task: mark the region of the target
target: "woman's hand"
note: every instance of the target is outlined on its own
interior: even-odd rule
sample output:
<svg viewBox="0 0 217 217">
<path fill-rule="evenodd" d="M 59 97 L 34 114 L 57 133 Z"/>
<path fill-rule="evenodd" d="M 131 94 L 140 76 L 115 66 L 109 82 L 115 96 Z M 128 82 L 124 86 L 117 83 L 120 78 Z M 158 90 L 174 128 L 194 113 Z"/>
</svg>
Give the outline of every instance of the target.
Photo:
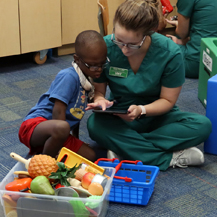
<svg viewBox="0 0 217 217">
<path fill-rule="evenodd" d="M 178 21 L 176 20 L 171 20 L 165 19 L 167 23 L 171 24 L 173 26 L 177 27 L 178 25 Z"/>
<path fill-rule="evenodd" d="M 175 43 L 181 45 L 185 45 L 190 39 L 190 37 L 189 37 L 185 39 L 179 39 L 175 36 L 166 34 L 168 35 L 165 36 L 168 37 L 172 39 Z"/>
<path fill-rule="evenodd" d="M 105 109 L 110 107 L 112 106 L 114 102 L 112 101 L 110 101 L 106 99 L 101 99 L 99 100 L 95 101 L 97 102 L 87 104 L 87 107 L 84 109 L 87 110 L 94 109 L 98 107 L 102 108 L 102 110 L 106 110 Z"/>
<path fill-rule="evenodd" d="M 172 35 L 166 34 L 166 37 L 171 38 L 171 40 L 177 44 L 182 44 L 182 40 L 178 39 L 177 37 Z"/>
<path fill-rule="evenodd" d="M 135 105 L 131 105 L 128 109 L 128 114 L 113 114 L 117 116 L 118 116 L 126 121 L 131 122 L 137 118 L 139 117 L 142 112 L 142 110 L 139 106 Z"/>
</svg>

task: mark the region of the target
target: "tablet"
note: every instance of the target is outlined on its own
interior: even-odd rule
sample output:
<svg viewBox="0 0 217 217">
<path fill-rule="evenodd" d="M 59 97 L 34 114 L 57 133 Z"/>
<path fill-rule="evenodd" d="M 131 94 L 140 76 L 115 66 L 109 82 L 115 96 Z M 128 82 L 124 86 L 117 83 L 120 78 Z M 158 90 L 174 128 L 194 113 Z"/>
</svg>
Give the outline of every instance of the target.
<svg viewBox="0 0 217 217">
<path fill-rule="evenodd" d="M 126 114 L 129 112 L 126 110 L 108 110 L 110 109 L 103 110 L 99 109 L 96 109 L 92 110 L 93 112 L 100 113 L 117 114 Z"/>
</svg>

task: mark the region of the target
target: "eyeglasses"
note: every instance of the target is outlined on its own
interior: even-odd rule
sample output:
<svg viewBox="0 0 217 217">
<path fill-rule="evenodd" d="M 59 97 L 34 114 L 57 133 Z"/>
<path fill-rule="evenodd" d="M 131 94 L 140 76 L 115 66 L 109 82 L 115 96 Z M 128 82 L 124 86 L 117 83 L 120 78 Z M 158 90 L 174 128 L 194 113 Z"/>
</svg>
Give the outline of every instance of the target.
<svg viewBox="0 0 217 217">
<path fill-rule="evenodd" d="M 140 44 L 140 45 L 127 44 L 117 41 L 114 39 L 113 38 L 114 33 L 113 35 L 112 33 L 111 37 L 111 41 L 115 44 L 119 46 L 120 46 L 124 47 L 123 46 L 127 47 L 131 49 L 137 49 L 141 48 L 141 47 L 143 44 L 146 37 L 147 36 L 144 36 Z"/>
<path fill-rule="evenodd" d="M 89 64 L 85 63 L 83 59 L 79 57 L 81 61 L 90 71 L 95 72 L 93 71 L 98 71 L 107 67 L 107 66 L 110 62 L 109 58 L 107 56 L 106 62 L 107 63 L 105 63 L 100 66 L 90 66 Z"/>
</svg>

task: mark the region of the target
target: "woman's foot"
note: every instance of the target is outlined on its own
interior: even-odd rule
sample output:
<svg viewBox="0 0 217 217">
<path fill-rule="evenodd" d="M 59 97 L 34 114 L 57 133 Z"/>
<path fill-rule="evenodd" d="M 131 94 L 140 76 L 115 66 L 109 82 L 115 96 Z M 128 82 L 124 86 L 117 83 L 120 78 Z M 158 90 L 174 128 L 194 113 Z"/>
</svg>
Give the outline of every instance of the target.
<svg viewBox="0 0 217 217">
<path fill-rule="evenodd" d="M 189 166 L 196 166 L 200 165 L 204 163 L 204 155 L 199 149 L 195 147 L 192 147 L 190 148 L 178 151 L 173 153 L 172 159 L 169 166 L 174 168 L 177 166 L 183 168 L 185 168 Z"/>
<path fill-rule="evenodd" d="M 110 150 L 108 150 L 107 153 L 107 158 L 110 159 L 116 158 L 120 161 L 124 159 L 120 156 L 116 154 Z"/>
</svg>

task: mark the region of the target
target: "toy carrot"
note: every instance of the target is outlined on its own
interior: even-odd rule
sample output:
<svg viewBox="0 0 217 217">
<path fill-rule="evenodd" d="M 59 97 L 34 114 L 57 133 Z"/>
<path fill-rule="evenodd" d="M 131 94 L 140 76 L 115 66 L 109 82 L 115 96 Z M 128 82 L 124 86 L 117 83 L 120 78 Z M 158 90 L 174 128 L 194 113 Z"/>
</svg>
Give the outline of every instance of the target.
<svg viewBox="0 0 217 217">
<path fill-rule="evenodd" d="M 30 185 L 32 181 L 32 178 L 21 178 L 23 179 L 18 179 L 9 183 L 5 186 L 5 189 L 9 191 L 19 191 L 30 188 Z"/>
</svg>

